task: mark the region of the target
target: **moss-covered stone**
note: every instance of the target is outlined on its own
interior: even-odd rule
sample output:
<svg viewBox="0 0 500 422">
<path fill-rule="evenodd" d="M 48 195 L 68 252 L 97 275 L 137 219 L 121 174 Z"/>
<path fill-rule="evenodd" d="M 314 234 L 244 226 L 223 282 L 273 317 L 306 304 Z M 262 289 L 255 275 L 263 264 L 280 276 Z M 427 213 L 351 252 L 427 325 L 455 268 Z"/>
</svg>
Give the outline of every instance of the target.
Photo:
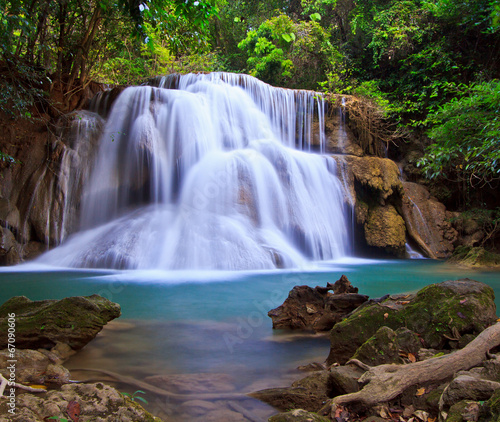
<svg viewBox="0 0 500 422">
<path fill-rule="evenodd" d="M 93 339 L 106 323 L 115 318 L 119 317 L 121 313 L 120 306 L 98 295 L 94 295 L 86 297 L 71 297 L 60 300 L 52 300 L 32 301 L 24 296 L 11 298 L 0 307 L 0 349 L 7 347 L 8 320 L 10 315 L 15 314 L 15 343 L 17 348 L 24 349 L 34 349 L 41 348 L 50 349 L 58 343 L 68 344 L 74 350 L 80 349 Z"/>
<path fill-rule="evenodd" d="M 500 422 L 500 389 L 495 392 L 487 402 L 485 402 L 481 413 L 480 422 Z"/>
<path fill-rule="evenodd" d="M 352 313 L 350 317 L 335 325 L 330 333 L 331 350 L 327 361 L 330 365 L 335 362 L 344 363 L 353 356 L 357 349 L 383 326 L 396 330 L 400 327 L 405 327 L 419 335 L 425 347 L 437 349 L 449 347 L 449 343 L 465 334 L 477 334 L 496 321 L 496 312 L 493 289 L 485 284 L 473 280 L 463 279 L 464 280 L 448 281 L 430 285 L 419 291 L 416 296 L 407 298 L 391 297 L 380 303 L 371 303 L 361 307 Z"/>
<path fill-rule="evenodd" d="M 481 247 L 458 246 L 455 250 L 452 256 L 448 261 L 461 265 L 469 267 L 496 267 L 500 266 L 500 254 L 495 253 L 488 251 Z"/>
<path fill-rule="evenodd" d="M 357 349 L 353 357 L 371 366 L 392 363 L 403 363 L 399 352 L 412 353 L 416 356 L 421 345 L 416 334 L 403 327 L 400 328 L 395 331 L 386 326 L 382 326 L 378 331 Z"/>
</svg>

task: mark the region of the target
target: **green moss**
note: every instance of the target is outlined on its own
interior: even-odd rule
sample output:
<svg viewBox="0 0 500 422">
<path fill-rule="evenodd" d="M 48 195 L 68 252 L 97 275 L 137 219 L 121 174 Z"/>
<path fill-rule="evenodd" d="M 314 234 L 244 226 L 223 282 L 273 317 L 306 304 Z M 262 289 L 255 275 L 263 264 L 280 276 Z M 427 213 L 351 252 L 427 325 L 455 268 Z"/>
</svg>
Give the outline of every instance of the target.
<svg viewBox="0 0 500 422">
<path fill-rule="evenodd" d="M 449 262 L 457 263 L 461 265 L 475 267 L 493 267 L 500 266 L 500 254 L 495 253 L 487 250 L 481 247 L 477 247 L 459 246 L 455 250 L 452 256 L 449 260 Z"/>
<path fill-rule="evenodd" d="M 380 327 L 385 326 L 395 330 L 403 326 L 418 334 L 423 341 L 425 347 L 438 349 L 445 348 L 450 340 L 466 334 L 477 334 L 490 324 L 496 321 L 496 308 L 494 302 L 494 293 L 490 286 L 471 280 L 457 280 L 430 285 L 423 289 L 410 301 L 393 299 L 389 299 L 381 303 L 375 303 L 369 304 L 356 311 L 348 318 L 334 326 L 330 334 L 331 348 L 327 363 L 331 364 L 335 362 L 344 363 L 349 359 L 362 344 L 375 334 Z"/>
</svg>

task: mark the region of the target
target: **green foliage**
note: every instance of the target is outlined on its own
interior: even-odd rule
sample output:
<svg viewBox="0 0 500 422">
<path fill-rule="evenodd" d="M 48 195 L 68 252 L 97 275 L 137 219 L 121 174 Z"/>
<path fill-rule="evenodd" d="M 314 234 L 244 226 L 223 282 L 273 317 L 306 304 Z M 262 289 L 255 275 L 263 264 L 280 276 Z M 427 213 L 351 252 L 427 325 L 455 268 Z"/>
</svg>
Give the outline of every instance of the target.
<svg viewBox="0 0 500 422">
<path fill-rule="evenodd" d="M 286 15 L 280 15 L 262 23 L 257 30 L 250 30 L 245 38 L 237 46 L 248 55 L 247 64 L 249 68 L 249 73 L 270 84 L 283 86 L 315 89 L 325 70 L 332 66 L 337 57 L 337 52 L 330 43 L 328 34 L 316 21 L 300 21 L 296 22 Z M 311 67 L 315 68 L 315 72 L 310 71 Z"/>
<path fill-rule="evenodd" d="M 137 390 L 132 394 L 124 392 L 120 394 L 127 397 L 132 401 L 134 402 L 138 400 L 146 404 L 149 402 L 138 394 L 147 394 L 143 391 L 141 390 Z"/>
<path fill-rule="evenodd" d="M 426 176 L 431 179 L 444 178 L 456 181 L 465 180 L 470 186 L 475 187 L 500 180 L 500 81 L 494 81 L 486 83 L 477 83 L 463 88 L 463 94 L 444 104 L 434 113 L 430 114 L 427 120 L 431 127 L 428 135 L 434 143 L 428 147 L 425 155 L 418 163 L 422 168 Z"/>
</svg>

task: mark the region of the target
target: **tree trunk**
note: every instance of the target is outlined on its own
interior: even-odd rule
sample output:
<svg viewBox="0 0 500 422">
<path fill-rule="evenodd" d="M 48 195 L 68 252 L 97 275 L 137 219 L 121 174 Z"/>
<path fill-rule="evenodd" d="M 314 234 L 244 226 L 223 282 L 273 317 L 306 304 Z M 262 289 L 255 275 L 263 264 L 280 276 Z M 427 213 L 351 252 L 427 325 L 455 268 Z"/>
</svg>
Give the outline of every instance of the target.
<svg viewBox="0 0 500 422">
<path fill-rule="evenodd" d="M 95 34 L 97 28 L 101 17 L 101 8 L 97 5 L 95 8 L 88 26 L 86 31 L 78 48 L 75 60 L 74 60 L 72 69 L 70 77 L 68 83 L 68 91 L 70 91 L 82 68 L 85 68 L 85 61 L 88 56 L 88 53 L 92 44 Z M 80 84 L 83 85 L 85 81 L 81 79 Z"/>
</svg>

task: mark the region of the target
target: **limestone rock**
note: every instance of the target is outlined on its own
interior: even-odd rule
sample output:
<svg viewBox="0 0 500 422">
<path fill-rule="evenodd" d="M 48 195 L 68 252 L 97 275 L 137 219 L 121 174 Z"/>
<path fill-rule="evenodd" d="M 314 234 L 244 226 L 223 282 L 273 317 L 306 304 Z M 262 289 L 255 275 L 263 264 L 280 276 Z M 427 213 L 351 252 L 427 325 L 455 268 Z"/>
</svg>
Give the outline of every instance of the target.
<svg viewBox="0 0 500 422">
<path fill-rule="evenodd" d="M 349 317 L 335 325 L 330 333 L 331 350 L 326 363 L 331 364 L 335 362 L 343 364 L 354 355 L 355 351 L 366 341 L 375 334 L 380 327 L 385 326 L 395 330 L 401 327 L 405 327 L 419 335 L 424 347 L 441 349 L 451 341 L 457 341 L 462 335 L 470 333 L 477 334 L 496 321 L 496 310 L 492 288 L 483 283 L 467 279 L 449 281 L 430 285 L 419 291 L 416 296 L 401 297 L 393 296 L 381 302 L 368 303 L 355 310 Z"/>
<path fill-rule="evenodd" d="M 50 354 L 45 354 L 35 350 L 25 349 L 17 349 L 15 353 L 16 375 L 16 382 L 22 383 L 41 384 L 53 384 L 60 385 L 68 383 L 70 378 L 70 373 L 66 368 L 60 365 L 56 357 L 51 357 Z M 4 377 L 9 378 L 8 366 L 9 366 L 8 360 L 12 359 L 9 355 L 9 351 L 7 350 L 0 350 L 0 372 Z"/>
<path fill-rule="evenodd" d="M 13 265 L 19 263 L 21 259 L 22 253 L 21 246 L 17 242 L 12 232 L 6 228 L 0 227 L 0 265 Z"/>
<path fill-rule="evenodd" d="M 354 293 L 347 293 L 331 294 L 328 290 L 341 291 L 357 291 L 357 289 L 351 286 L 347 278 L 344 276 L 332 286 L 329 282 L 327 288 L 318 286 L 314 288 L 307 286 L 295 286 L 290 292 L 287 298 L 282 305 L 268 312 L 273 321 L 273 328 L 278 329 L 282 328 L 311 330 L 317 332 L 330 330 L 332 326 L 367 300 L 367 296 Z"/>
<path fill-rule="evenodd" d="M 399 170 L 396 164 L 391 160 L 383 158 L 371 157 L 359 157 L 349 156 L 345 158 L 354 176 L 355 181 L 359 183 L 364 188 L 372 192 L 372 196 L 381 204 L 393 194 L 402 194 L 403 190 Z"/>
<path fill-rule="evenodd" d="M 429 191 L 423 186 L 415 183 L 405 182 L 403 184 L 405 193 L 402 210 L 405 222 L 410 235 L 420 247 L 429 257 L 442 259 L 450 256 L 454 249 L 454 243 L 457 239 L 458 234 L 449 221 L 449 216 L 444 205 L 435 199 L 431 197 Z"/>
<path fill-rule="evenodd" d="M 329 391 L 328 395 L 334 397 L 338 395 L 348 394 L 359 391 L 360 387 L 358 381 L 360 377 L 364 372 L 358 366 L 348 365 L 342 366 L 335 366 L 330 369 Z"/>
<path fill-rule="evenodd" d="M 69 384 L 62 386 L 60 390 L 52 390 L 42 395 L 28 394 L 19 394 L 16 398 L 16 416 L 7 418 L 0 416 L 0 422 L 22 422 L 26 421 L 35 422 L 42 422 L 52 418 L 63 420 L 68 418 L 67 412 L 69 403 L 74 402 L 78 403 L 80 409 L 79 416 L 79 422 L 109 422 L 113 421 L 128 422 L 162 422 L 159 418 L 153 416 L 138 404 L 132 401 L 113 388 L 101 383 L 94 384 Z M 6 405 L 4 401 L 0 405 L 0 415 L 6 415 Z"/>
<path fill-rule="evenodd" d="M 364 225 L 365 237 L 368 245 L 383 249 L 396 255 L 403 255 L 406 241 L 406 231 L 405 224 L 403 219 L 392 205 L 377 206 L 369 210 L 366 221 Z"/>
<path fill-rule="evenodd" d="M 293 383 L 291 387 L 279 388 L 270 388 L 251 393 L 250 396 L 258 399 L 282 411 L 299 408 L 309 411 L 315 411 L 321 408 L 328 398 L 326 394 L 328 389 L 328 384 L 330 376 L 328 371 L 321 371 L 311 374 L 304 378 Z"/>
<path fill-rule="evenodd" d="M 476 376 L 472 376 L 467 374 L 461 374 L 453 379 L 443 393 L 441 399 L 444 406 L 450 406 L 463 400 L 474 400 L 472 401 L 488 400 L 498 388 L 500 390 L 500 383 L 493 381 L 482 379 Z"/>
<path fill-rule="evenodd" d="M 71 297 L 60 300 L 54 300 L 32 301 L 24 296 L 11 298 L 0 307 L 0 332 L 4 334 L 0 338 L 0 348 L 7 348 L 7 340 L 8 314 L 15 314 L 16 345 L 17 349 L 34 349 L 41 348 L 50 349 L 55 346 L 58 342 L 67 344 L 74 350 L 79 350 L 92 340 L 107 322 L 120 316 L 121 312 L 119 305 L 97 295 L 83 297 Z"/>
</svg>

